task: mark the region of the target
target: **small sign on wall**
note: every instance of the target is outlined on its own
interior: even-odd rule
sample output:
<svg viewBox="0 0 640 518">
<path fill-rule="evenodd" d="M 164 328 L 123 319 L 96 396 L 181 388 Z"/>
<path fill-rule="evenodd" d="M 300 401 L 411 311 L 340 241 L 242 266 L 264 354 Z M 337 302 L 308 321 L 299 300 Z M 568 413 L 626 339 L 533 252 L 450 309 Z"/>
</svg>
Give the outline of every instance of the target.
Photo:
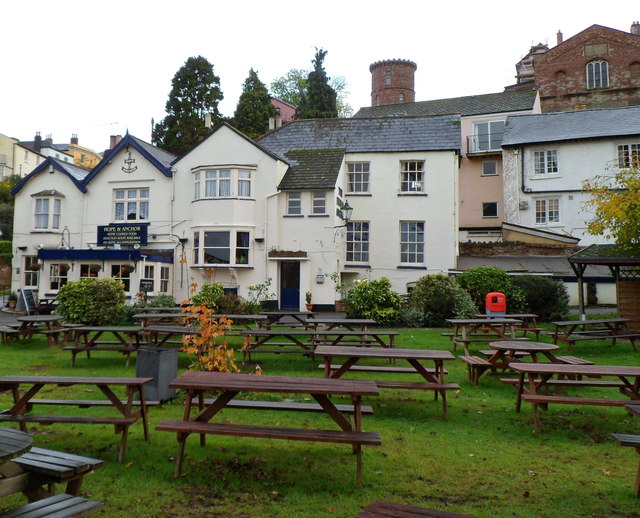
<svg viewBox="0 0 640 518">
<path fill-rule="evenodd" d="M 152 279 L 141 279 L 140 282 L 139 288 L 139 292 L 143 293 L 147 293 L 155 291 L 154 290 L 154 280 Z"/>
</svg>

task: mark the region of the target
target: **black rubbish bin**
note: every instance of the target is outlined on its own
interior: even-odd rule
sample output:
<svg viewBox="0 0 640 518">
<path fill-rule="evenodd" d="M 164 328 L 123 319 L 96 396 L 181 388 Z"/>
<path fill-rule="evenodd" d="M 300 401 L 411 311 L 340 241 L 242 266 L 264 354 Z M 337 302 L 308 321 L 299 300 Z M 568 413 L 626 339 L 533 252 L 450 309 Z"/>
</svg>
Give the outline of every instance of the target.
<svg viewBox="0 0 640 518">
<path fill-rule="evenodd" d="M 144 385 L 145 397 L 146 401 L 165 401 L 174 398 L 176 394 L 176 390 L 169 387 L 169 383 L 177 377 L 178 353 L 177 349 L 173 349 L 160 347 L 140 347 L 137 352 L 136 377 L 152 377 L 153 381 Z"/>
</svg>

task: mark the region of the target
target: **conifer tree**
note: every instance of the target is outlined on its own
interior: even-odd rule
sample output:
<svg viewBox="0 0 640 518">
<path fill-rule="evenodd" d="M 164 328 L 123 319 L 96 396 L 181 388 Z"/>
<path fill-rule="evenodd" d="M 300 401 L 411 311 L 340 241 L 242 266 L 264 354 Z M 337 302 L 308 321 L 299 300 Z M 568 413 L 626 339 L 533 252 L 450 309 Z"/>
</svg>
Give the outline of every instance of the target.
<svg viewBox="0 0 640 518">
<path fill-rule="evenodd" d="M 268 130 L 269 124 L 269 118 L 276 116 L 276 109 L 271 102 L 271 98 L 266 87 L 259 79 L 257 74 L 252 68 L 247 79 L 245 80 L 242 93 L 239 99 L 233 118 L 233 124 L 237 129 L 253 139 L 262 135 Z"/>
<path fill-rule="evenodd" d="M 307 80 L 307 86 L 306 90 L 302 92 L 300 103 L 297 113 L 297 118 L 334 118 L 338 116 L 336 100 L 337 96 L 336 92 L 329 84 L 327 76 L 323 67 L 323 60 L 328 52 L 321 49 L 316 49 L 315 59 L 312 61 L 314 68 L 309 74 Z"/>
<path fill-rule="evenodd" d="M 184 65 L 178 70 L 172 81 L 172 87 L 165 108 L 167 115 L 163 120 L 155 125 L 152 136 L 152 142 L 159 147 L 173 154 L 180 155 L 199 142 L 209 130 L 205 126 L 205 115 L 210 113 L 214 124 L 219 122 L 221 118 L 218 108 L 218 103 L 224 98 L 220 88 L 220 78 L 214 74 L 212 64 L 205 58 L 201 56 L 188 58 Z"/>
</svg>

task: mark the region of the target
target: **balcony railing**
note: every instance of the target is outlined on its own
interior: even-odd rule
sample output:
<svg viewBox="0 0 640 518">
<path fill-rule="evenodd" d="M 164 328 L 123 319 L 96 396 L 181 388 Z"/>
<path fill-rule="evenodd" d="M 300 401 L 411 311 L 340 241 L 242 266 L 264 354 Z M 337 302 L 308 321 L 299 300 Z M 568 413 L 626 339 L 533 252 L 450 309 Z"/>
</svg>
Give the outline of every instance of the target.
<svg viewBox="0 0 640 518">
<path fill-rule="evenodd" d="M 467 154 L 478 153 L 491 153 L 500 152 L 503 135 L 501 132 L 500 134 L 484 135 L 473 135 L 467 136 Z"/>
</svg>

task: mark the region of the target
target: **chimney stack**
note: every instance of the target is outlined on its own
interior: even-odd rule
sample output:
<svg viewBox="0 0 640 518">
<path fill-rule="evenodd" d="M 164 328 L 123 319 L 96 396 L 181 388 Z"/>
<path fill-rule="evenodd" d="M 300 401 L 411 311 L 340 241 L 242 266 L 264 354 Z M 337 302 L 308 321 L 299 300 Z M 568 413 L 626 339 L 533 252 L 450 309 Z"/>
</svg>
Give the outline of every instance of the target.
<svg viewBox="0 0 640 518">
<path fill-rule="evenodd" d="M 110 144 L 109 149 L 113 149 L 122 139 L 122 136 L 120 135 L 111 135 L 110 138 Z"/>
<path fill-rule="evenodd" d="M 630 33 L 637 36 L 640 36 L 640 22 L 638 21 L 634 21 L 631 26 Z"/>
<path fill-rule="evenodd" d="M 70 144 L 74 145 L 78 145 L 78 138 L 77 134 L 72 134 L 70 142 Z"/>
<path fill-rule="evenodd" d="M 558 30 L 557 35 L 557 45 L 560 45 L 562 42 L 563 44 L 563 35 L 561 31 L 562 30 Z"/>
<path fill-rule="evenodd" d="M 204 117 L 205 121 L 205 128 L 210 129 L 211 129 L 212 123 L 212 118 L 210 113 L 206 113 Z"/>
</svg>

